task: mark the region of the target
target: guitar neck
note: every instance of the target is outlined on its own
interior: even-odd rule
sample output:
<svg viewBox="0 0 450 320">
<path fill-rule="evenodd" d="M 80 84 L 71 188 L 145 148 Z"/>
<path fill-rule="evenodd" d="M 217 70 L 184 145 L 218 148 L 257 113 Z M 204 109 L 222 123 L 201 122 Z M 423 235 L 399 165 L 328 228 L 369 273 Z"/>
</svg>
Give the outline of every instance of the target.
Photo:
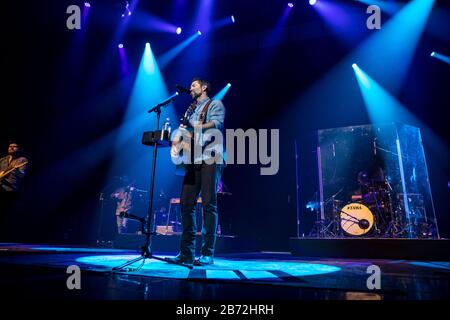
<svg viewBox="0 0 450 320">
<path fill-rule="evenodd" d="M 28 163 L 27 161 L 25 162 L 24 162 L 11 168 L 4 171 L 0 173 L 0 178 L 3 178 L 4 177 L 13 171 L 17 169 L 22 167 Z"/>
</svg>

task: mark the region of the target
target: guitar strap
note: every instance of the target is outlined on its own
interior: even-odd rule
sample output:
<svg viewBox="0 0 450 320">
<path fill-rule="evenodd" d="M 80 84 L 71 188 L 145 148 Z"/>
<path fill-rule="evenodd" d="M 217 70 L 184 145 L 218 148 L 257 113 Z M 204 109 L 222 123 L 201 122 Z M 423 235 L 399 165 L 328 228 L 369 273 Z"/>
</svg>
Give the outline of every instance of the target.
<svg viewBox="0 0 450 320">
<path fill-rule="evenodd" d="M 206 123 L 206 116 L 209 108 L 212 102 L 212 99 L 210 99 L 207 103 L 205 107 L 203 109 L 200 115 L 200 120 L 203 124 Z"/>
<path fill-rule="evenodd" d="M 182 176 L 184 176 L 186 171 L 188 168 L 192 168 L 194 160 L 194 146 L 195 145 L 191 144 L 191 164 L 189 165 L 178 165 L 177 168 L 176 174 Z M 212 102 L 212 99 L 210 99 L 204 107 L 200 115 L 199 119 L 202 123 L 202 124 L 206 123 L 206 119 L 207 113 Z"/>
</svg>

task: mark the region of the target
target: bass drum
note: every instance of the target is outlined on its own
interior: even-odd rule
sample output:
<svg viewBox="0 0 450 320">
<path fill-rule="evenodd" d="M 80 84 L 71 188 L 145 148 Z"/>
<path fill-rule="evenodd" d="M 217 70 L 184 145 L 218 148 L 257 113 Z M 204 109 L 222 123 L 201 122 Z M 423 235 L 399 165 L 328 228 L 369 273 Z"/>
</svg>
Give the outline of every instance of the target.
<svg viewBox="0 0 450 320">
<path fill-rule="evenodd" d="M 341 209 L 340 216 L 340 224 L 342 229 L 347 235 L 356 236 L 360 236 L 364 235 L 368 233 L 373 229 L 374 225 L 374 216 L 370 209 L 366 206 L 360 203 L 349 203 Z"/>
</svg>

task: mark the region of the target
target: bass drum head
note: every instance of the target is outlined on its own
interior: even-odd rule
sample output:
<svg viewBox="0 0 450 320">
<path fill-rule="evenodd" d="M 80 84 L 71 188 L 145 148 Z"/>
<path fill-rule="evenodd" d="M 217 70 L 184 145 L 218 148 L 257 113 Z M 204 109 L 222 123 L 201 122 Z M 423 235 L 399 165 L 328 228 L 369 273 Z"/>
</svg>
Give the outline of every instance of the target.
<svg viewBox="0 0 450 320">
<path fill-rule="evenodd" d="M 361 236 L 366 234 L 370 232 L 374 225 L 374 216 L 368 207 L 360 203 L 349 203 L 341 209 L 340 216 L 340 224 L 342 229 L 346 234 L 354 236 Z"/>
</svg>

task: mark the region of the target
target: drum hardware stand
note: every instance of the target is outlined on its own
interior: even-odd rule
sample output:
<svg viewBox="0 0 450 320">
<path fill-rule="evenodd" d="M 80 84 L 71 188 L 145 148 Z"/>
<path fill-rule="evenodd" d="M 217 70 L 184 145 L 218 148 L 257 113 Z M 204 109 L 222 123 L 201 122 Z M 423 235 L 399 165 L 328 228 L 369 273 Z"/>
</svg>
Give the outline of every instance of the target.
<svg viewBox="0 0 450 320">
<path fill-rule="evenodd" d="M 336 204 L 336 199 L 335 201 L 336 196 L 340 194 L 343 191 L 344 187 L 342 187 L 339 191 L 334 194 L 326 201 L 324 202 L 326 203 L 331 200 L 332 204 L 333 219 L 331 221 L 325 229 L 326 232 L 330 227 L 334 227 L 333 231 L 329 231 L 333 237 L 342 236 L 342 231 L 340 227 L 338 210 Z"/>
<path fill-rule="evenodd" d="M 101 239 L 101 234 L 103 222 L 104 210 L 104 194 L 105 193 L 101 192 L 99 197 L 100 205 L 100 220 L 97 232 L 97 245 L 99 245 L 104 242 Z"/>
<path fill-rule="evenodd" d="M 316 205 L 318 206 L 315 206 L 316 216 L 316 220 L 308 236 L 310 237 L 315 236 L 318 238 L 323 238 L 327 236 L 333 237 L 337 236 L 332 232 L 328 230 L 332 225 L 334 222 L 335 224 L 334 218 L 327 226 L 326 224 L 326 220 L 320 218 L 319 210 L 320 206 Z M 318 194 L 316 190 L 315 195 L 315 201 L 314 203 L 318 204 Z M 326 204 L 331 198 L 324 202 Z M 330 232 L 327 235 L 326 232 Z"/>
<path fill-rule="evenodd" d="M 319 219 L 319 211 L 317 206 L 316 211 L 316 220 L 314 226 L 310 232 L 309 237 L 317 233 L 317 237 L 323 238 L 328 236 L 331 237 L 336 237 L 340 235 L 340 229 L 339 220 L 336 209 L 335 198 L 344 188 L 341 188 L 337 193 L 333 195 L 324 202 L 324 205 L 332 200 L 333 208 L 333 217 L 329 223 L 325 220 Z"/>
<path fill-rule="evenodd" d="M 320 220 L 316 220 L 314 225 L 312 229 L 309 234 L 310 237 L 314 235 L 315 235 L 319 238 L 323 238 L 327 236 L 333 237 L 337 236 L 332 232 L 328 230 L 335 221 L 331 221 L 328 225 L 326 225 L 325 220 L 318 219 Z M 328 232 L 328 234 L 325 233 Z"/>
<path fill-rule="evenodd" d="M 374 195 L 375 204 L 376 204 L 377 215 L 375 220 L 374 223 L 375 234 L 378 236 L 379 236 L 381 232 L 379 228 L 378 227 L 378 223 L 382 222 L 381 221 L 382 213 L 380 209 L 380 205 L 376 195 Z"/>
<path fill-rule="evenodd" d="M 161 112 L 161 108 L 171 103 L 178 94 L 177 93 L 168 99 L 160 103 L 148 111 L 148 113 L 156 112 L 157 118 L 157 130 L 153 132 L 147 132 L 150 134 L 149 142 L 144 143 L 145 135 L 148 134 L 144 132 L 143 143 L 146 144 L 153 146 L 153 156 L 152 171 L 150 189 L 150 193 L 149 206 L 146 218 L 139 218 L 142 224 L 142 231 L 146 237 L 146 241 L 144 245 L 141 249 L 141 256 L 128 261 L 121 265 L 112 269 L 113 272 L 119 271 L 130 265 L 142 260 L 141 265 L 136 269 L 140 269 L 144 264 L 146 259 L 153 259 L 186 267 L 192 269 L 193 267 L 191 266 L 157 257 L 152 254 L 151 245 L 151 236 L 155 234 L 155 232 L 151 230 L 153 210 L 153 202 L 154 188 L 157 154 L 157 150 L 158 146 L 165 146 L 164 141 L 167 141 L 164 136 L 164 130 L 162 133 L 159 129 L 159 125 Z M 125 216 L 134 217 L 126 213 L 120 213 Z M 169 134 L 168 140 L 170 140 L 170 136 Z"/>
<path fill-rule="evenodd" d="M 396 237 L 401 234 L 403 233 L 404 229 L 401 229 L 400 224 L 396 215 L 393 208 L 392 201 L 392 197 L 391 192 L 392 194 L 393 189 L 388 180 L 386 178 L 385 180 L 386 184 L 388 187 L 389 191 L 387 192 L 389 200 L 390 221 L 386 230 L 384 234 L 384 237 Z"/>
</svg>

